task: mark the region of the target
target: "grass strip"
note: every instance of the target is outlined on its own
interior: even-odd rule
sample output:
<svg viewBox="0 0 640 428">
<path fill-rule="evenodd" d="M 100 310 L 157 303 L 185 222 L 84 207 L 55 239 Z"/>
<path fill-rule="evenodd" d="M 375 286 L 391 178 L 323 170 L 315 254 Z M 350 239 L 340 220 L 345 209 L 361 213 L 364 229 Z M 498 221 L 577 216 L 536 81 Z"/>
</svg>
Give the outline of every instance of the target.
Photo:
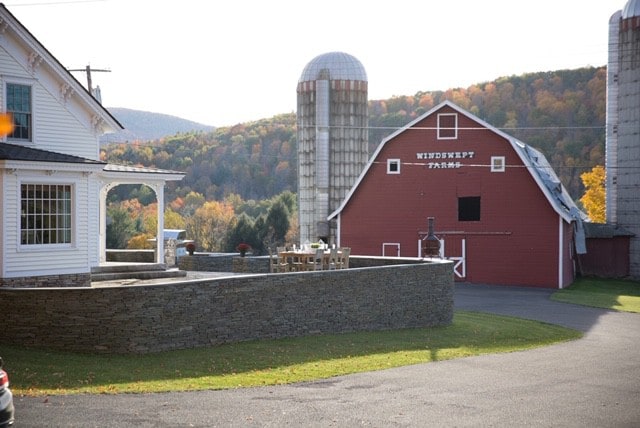
<svg viewBox="0 0 640 428">
<path fill-rule="evenodd" d="M 610 309 L 620 311 L 640 313 L 640 282 L 623 280 L 615 280 L 595 278 L 578 278 L 570 287 L 558 291 L 552 295 L 551 299 L 559 302 L 576 304 L 587 306 Z"/>
<path fill-rule="evenodd" d="M 11 387 L 15 394 L 33 396 L 88 393 L 142 393 L 176 391 L 221 389 L 283 384 L 327 378 L 340 375 L 492 353 L 520 351 L 581 337 L 581 332 L 549 324 L 510 317 L 462 311 L 456 313 L 452 325 L 443 327 L 355 333 L 245 342 L 218 346 L 141 355 L 96 355 L 37 350 L 20 347 L 4 346 L 0 350 L 11 378 Z"/>
</svg>

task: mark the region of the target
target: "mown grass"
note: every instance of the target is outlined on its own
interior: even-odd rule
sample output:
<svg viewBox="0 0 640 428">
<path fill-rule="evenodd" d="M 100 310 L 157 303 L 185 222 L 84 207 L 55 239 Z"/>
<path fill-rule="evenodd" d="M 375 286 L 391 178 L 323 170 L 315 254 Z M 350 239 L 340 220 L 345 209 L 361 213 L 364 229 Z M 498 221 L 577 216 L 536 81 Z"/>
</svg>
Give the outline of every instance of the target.
<svg viewBox="0 0 640 428">
<path fill-rule="evenodd" d="M 560 290 L 552 295 L 551 299 L 557 301 L 595 307 L 611 309 L 621 311 L 640 313 L 640 282 L 634 281 L 601 279 L 597 278 L 579 278 L 568 288 Z"/>
<path fill-rule="evenodd" d="M 220 346 L 143 355 L 93 355 L 36 350 L 3 345 L 0 350 L 11 378 L 13 393 L 30 396 L 87 393 L 134 393 L 218 389 L 282 384 L 326 378 L 346 374 L 491 353 L 520 351 L 581 337 L 581 332 L 553 325 L 510 317 L 470 312 L 456 312 L 452 325 L 445 327 L 315 336 L 287 339 L 254 341 Z"/>
</svg>

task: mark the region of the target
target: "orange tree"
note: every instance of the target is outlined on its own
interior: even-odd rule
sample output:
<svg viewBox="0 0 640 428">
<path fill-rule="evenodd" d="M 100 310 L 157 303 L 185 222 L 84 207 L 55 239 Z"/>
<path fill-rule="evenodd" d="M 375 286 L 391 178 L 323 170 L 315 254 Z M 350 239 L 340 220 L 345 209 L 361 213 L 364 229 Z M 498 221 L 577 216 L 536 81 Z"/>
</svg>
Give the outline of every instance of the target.
<svg viewBox="0 0 640 428">
<path fill-rule="evenodd" d="M 595 223 L 605 223 L 606 219 L 605 204 L 605 171 L 604 167 L 600 165 L 597 165 L 588 172 L 582 173 L 580 177 L 585 187 L 585 192 L 580 200 L 587 212 L 591 220 Z"/>
</svg>

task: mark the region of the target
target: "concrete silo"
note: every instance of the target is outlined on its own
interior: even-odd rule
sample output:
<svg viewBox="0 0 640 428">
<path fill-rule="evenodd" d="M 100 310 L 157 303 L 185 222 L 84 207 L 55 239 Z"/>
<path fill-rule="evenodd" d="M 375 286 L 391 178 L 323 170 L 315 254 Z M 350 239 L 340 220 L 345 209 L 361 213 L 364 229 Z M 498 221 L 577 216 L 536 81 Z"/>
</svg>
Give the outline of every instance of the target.
<svg viewBox="0 0 640 428">
<path fill-rule="evenodd" d="M 606 206 L 607 222 L 617 225 L 635 234 L 630 243 L 630 275 L 636 278 L 640 278 L 640 0 L 629 0 L 623 9 L 613 14 L 609 22 L 609 47 L 607 85 L 606 186 Z"/>
<path fill-rule="evenodd" d="M 331 52 L 317 56 L 305 66 L 297 85 L 297 133 L 298 155 L 298 192 L 300 236 L 301 243 L 322 240 L 328 243 L 335 243 L 335 225 L 329 224 L 326 217 L 339 206 L 365 166 L 368 158 L 368 85 L 366 72 L 362 64 L 354 56 L 341 52 Z"/>
</svg>

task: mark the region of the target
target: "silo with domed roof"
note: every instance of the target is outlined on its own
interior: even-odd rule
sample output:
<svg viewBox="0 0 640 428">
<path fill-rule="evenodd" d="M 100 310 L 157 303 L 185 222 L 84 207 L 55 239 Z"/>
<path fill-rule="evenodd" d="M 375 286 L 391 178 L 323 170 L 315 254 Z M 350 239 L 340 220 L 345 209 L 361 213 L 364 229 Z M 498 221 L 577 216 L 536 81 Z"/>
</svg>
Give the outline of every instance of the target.
<svg viewBox="0 0 640 428">
<path fill-rule="evenodd" d="M 317 56 L 306 65 L 299 79 L 297 87 L 297 134 L 298 156 L 298 199 L 300 242 L 314 242 L 320 239 L 328 243 L 335 243 L 336 225 L 328 222 L 327 218 L 341 203 L 364 168 L 368 159 L 368 85 L 366 71 L 358 59 L 344 52 L 331 52 Z"/>
</svg>

